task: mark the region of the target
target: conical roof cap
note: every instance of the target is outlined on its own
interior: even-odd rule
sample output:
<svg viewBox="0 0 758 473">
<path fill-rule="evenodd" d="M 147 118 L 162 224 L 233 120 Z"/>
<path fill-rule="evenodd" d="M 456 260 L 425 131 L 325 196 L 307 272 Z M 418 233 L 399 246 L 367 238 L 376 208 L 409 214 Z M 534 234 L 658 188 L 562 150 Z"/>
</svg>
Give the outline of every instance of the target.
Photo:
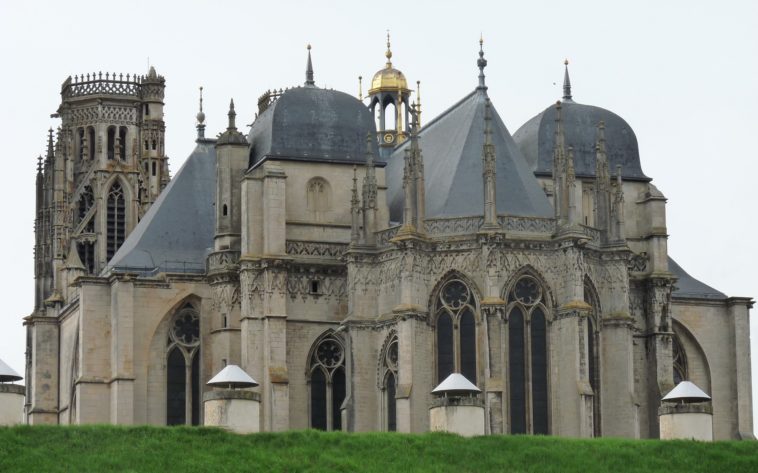
<svg viewBox="0 0 758 473">
<path fill-rule="evenodd" d="M 239 366 L 230 364 L 224 368 L 209 381 L 208 380 L 207 385 L 217 387 L 240 388 L 255 387 L 259 385 L 258 383 L 243 370 Z"/>
<path fill-rule="evenodd" d="M 692 382 L 688 381 L 682 381 L 661 400 L 668 402 L 702 402 L 711 400 L 711 397 L 709 396 Z"/>
<path fill-rule="evenodd" d="M 11 368 L 0 358 L 0 382 L 11 382 L 21 380 L 23 376 L 21 376 Z"/>
<path fill-rule="evenodd" d="M 432 393 L 441 394 L 451 392 L 460 392 L 477 393 L 482 391 L 477 386 L 473 384 L 465 377 L 459 373 L 452 373 L 432 391 Z"/>
</svg>

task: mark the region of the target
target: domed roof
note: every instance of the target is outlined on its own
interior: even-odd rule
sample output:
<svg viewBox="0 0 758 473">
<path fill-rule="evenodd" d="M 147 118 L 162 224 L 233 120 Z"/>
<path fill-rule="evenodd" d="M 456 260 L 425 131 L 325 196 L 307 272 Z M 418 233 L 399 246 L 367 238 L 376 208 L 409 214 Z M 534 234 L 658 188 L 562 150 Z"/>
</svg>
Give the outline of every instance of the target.
<svg viewBox="0 0 758 473">
<path fill-rule="evenodd" d="M 310 85 L 286 90 L 259 115 L 253 124 L 248 136 L 250 147 L 250 165 L 253 166 L 267 157 L 284 159 L 335 162 L 365 162 L 366 137 L 369 133 L 374 137 L 376 132 L 374 120 L 368 108 L 355 97 L 339 91 L 323 89 Z M 374 155 L 378 157 L 378 146 L 373 141 Z"/>
<path fill-rule="evenodd" d="M 622 178 L 630 180 L 650 181 L 641 168 L 637 139 L 635 133 L 625 120 L 611 111 L 598 107 L 576 103 L 572 98 L 570 81 L 566 70 L 561 115 L 566 145 L 573 147 L 574 153 L 576 175 L 580 177 L 591 177 L 595 175 L 596 163 L 596 146 L 599 122 L 604 122 L 606 146 L 610 172 L 616 174 L 617 165 L 621 165 Z M 556 106 L 552 104 L 543 111 L 525 123 L 514 133 L 513 138 L 533 171 L 536 175 L 551 176 L 556 122 Z"/>
<path fill-rule="evenodd" d="M 387 36 L 387 50 L 385 54 L 387 61 L 384 68 L 375 73 L 368 93 L 371 94 L 381 91 L 389 91 L 408 90 L 407 85 L 407 81 L 403 73 L 399 70 L 394 68 L 391 61 L 392 55 L 390 44 L 389 33 Z"/>
<path fill-rule="evenodd" d="M 369 90 L 369 94 L 384 90 L 388 90 L 397 91 L 398 89 L 407 90 L 407 81 L 403 73 L 393 67 L 388 63 L 389 65 L 376 73 L 373 78 L 371 83 L 371 87 Z"/>
</svg>

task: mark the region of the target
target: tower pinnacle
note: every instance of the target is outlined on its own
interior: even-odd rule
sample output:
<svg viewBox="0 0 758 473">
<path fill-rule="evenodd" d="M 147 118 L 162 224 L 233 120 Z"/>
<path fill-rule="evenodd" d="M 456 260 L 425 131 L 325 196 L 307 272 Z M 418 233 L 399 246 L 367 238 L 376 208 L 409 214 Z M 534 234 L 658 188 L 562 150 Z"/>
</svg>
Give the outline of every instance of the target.
<svg viewBox="0 0 758 473">
<path fill-rule="evenodd" d="M 392 59 L 392 54 L 390 44 L 390 34 L 388 29 L 387 32 L 387 40 L 386 44 L 387 48 L 385 55 L 387 59 L 386 66 L 388 69 L 392 68 L 391 57 Z"/>
<path fill-rule="evenodd" d="M 487 65 L 487 61 L 484 57 L 483 46 L 483 38 L 484 37 L 480 36 L 479 44 L 480 44 L 479 58 L 477 61 L 477 65 L 480 71 L 479 76 L 479 84 L 477 88 L 479 90 L 486 91 L 487 87 L 485 83 L 485 77 L 484 70 Z"/>
<path fill-rule="evenodd" d="M 312 63 L 311 54 L 311 46 L 309 43 L 307 46 L 308 54 L 306 72 L 306 77 L 305 86 L 315 86 L 313 67 Z"/>
<path fill-rule="evenodd" d="M 565 69 L 564 73 L 563 92 L 563 101 L 572 101 L 571 85 L 569 76 L 568 67 L 569 62 L 567 58 L 564 62 Z"/>
<path fill-rule="evenodd" d="M 204 139 L 205 126 L 204 122 L 205 118 L 205 115 L 203 111 L 203 98 L 202 96 L 203 88 L 201 85 L 199 88 L 199 111 L 196 116 L 198 124 L 197 125 L 197 139 Z"/>
</svg>

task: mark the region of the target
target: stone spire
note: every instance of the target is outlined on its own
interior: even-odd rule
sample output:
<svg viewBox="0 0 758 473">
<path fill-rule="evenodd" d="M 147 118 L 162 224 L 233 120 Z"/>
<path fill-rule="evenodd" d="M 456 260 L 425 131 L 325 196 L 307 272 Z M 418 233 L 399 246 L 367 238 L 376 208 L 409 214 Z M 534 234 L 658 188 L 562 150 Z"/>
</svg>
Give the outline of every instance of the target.
<svg viewBox="0 0 758 473">
<path fill-rule="evenodd" d="M 482 229 L 497 229 L 496 188 L 496 152 L 495 147 L 492 141 L 492 127 L 491 104 L 488 97 L 485 104 L 485 127 L 484 131 L 485 139 L 483 147 L 482 160 L 483 164 L 484 218 Z"/>
<path fill-rule="evenodd" d="M 362 191 L 363 195 L 362 209 L 363 215 L 363 242 L 368 245 L 374 245 L 375 241 L 377 202 L 378 187 L 375 172 L 375 163 L 372 148 L 372 144 L 373 140 L 370 132 L 367 136 L 366 167 L 366 174 L 364 178 Z"/>
<path fill-rule="evenodd" d="M 417 124 L 419 128 L 422 126 L 421 115 L 422 111 L 420 91 L 420 80 L 417 80 L 416 99 L 416 103 L 414 109 L 416 113 L 415 117 L 417 121 Z"/>
<path fill-rule="evenodd" d="M 232 130 L 236 131 L 236 114 L 234 106 L 233 97 L 230 101 L 230 106 L 228 114 L 228 126 L 227 130 L 232 131 Z"/>
<path fill-rule="evenodd" d="M 425 195 L 423 158 L 418 139 L 418 120 L 415 102 L 411 107 L 411 132 L 410 145 L 405 150 L 405 163 L 403 175 L 404 202 L 403 225 L 397 235 L 425 232 Z"/>
<path fill-rule="evenodd" d="M 48 131 L 48 139 L 47 148 L 46 161 L 50 161 L 53 159 L 54 155 L 54 142 L 53 135 L 54 131 L 52 127 L 50 127 Z"/>
<path fill-rule="evenodd" d="M 576 192 L 577 188 L 574 161 L 574 151 L 572 146 L 568 146 L 568 155 L 566 165 L 566 188 L 568 196 L 568 221 L 571 226 L 580 224 L 580 210 L 579 206 L 581 205 L 580 197 L 578 197 Z"/>
<path fill-rule="evenodd" d="M 205 138 L 205 125 L 204 123 L 205 119 L 205 115 L 203 111 L 203 99 L 202 95 L 203 91 L 203 87 L 201 85 L 199 88 L 199 111 L 196 117 L 198 123 L 196 129 L 197 127 L 197 139 L 201 140 Z"/>
<path fill-rule="evenodd" d="M 487 61 L 484 57 L 483 46 L 483 39 L 480 35 L 479 45 L 480 44 L 479 58 L 477 61 L 477 65 L 479 69 L 479 84 L 477 89 L 486 92 L 487 88 L 485 81 L 485 77 L 484 70 L 487 65 Z"/>
<path fill-rule="evenodd" d="M 237 130 L 236 125 L 236 113 L 233 98 L 230 101 L 230 106 L 228 114 L 228 128 L 217 138 L 216 146 L 231 144 L 238 145 L 247 145 L 247 141 L 244 135 Z"/>
<path fill-rule="evenodd" d="M 361 214 L 360 200 L 358 195 L 357 174 L 357 166 L 353 165 L 353 181 L 351 199 L 351 244 L 358 244 L 360 240 L 360 212 Z"/>
<path fill-rule="evenodd" d="M 610 178 L 604 133 L 605 126 L 603 121 L 600 121 L 597 126 L 597 140 L 595 148 L 596 154 L 595 187 L 595 200 L 596 204 L 595 227 L 602 230 L 606 239 L 609 239 L 610 223 L 610 210 L 611 206 L 610 193 L 611 185 Z"/>
<path fill-rule="evenodd" d="M 612 239 L 615 241 L 625 241 L 625 227 L 624 204 L 623 183 L 621 173 L 621 165 L 619 164 L 616 169 L 616 186 L 611 213 L 612 213 L 613 232 Z"/>
<path fill-rule="evenodd" d="M 564 73 L 563 92 L 563 101 L 573 101 L 572 96 L 570 79 L 568 69 L 569 62 L 567 58 L 564 62 L 565 69 Z"/>
<path fill-rule="evenodd" d="M 305 86 L 315 86 L 313 67 L 312 63 L 311 54 L 311 46 L 309 43 L 307 46 L 308 53 L 306 71 L 306 75 Z"/>
<path fill-rule="evenodd" d="M 555 210 L 555 216 L 558 221 L 559 225 L 566 222 L 568 211 L 568 207 L 565 176 L 565 163 L 566 159 L 565 150 L 564 137 L 562 125 L 562 103 L 558 101 L 555 107 L 556 112 L 555 119 L 556 124 L 555 128 L 553 158 L 553 202 Z"/>
</svg>

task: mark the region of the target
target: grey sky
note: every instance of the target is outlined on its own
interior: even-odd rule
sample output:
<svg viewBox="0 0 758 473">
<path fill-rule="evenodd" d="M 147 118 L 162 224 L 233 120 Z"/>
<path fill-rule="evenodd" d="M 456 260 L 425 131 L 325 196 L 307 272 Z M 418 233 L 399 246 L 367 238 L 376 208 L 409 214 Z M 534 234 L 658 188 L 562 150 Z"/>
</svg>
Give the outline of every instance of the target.
<svg viewBox="0 0 758 473">
<path fill-rule="evenodd" d="M 0 319 L 0 357 L 20 373 L 23 369 L 24 331 L 20 319 L 30 313 L 33 303 L 33 224 L 35 160 L 45 149 L 46 129 L 59 123 L 50 117 L 59 104 L 60 85 L 68 75 L 97 71 L 146 73 L 148 61 L 166 78 L 166 136 L 172 174 L 178 169 L 194 145 L 198 85 L 204 85 L 207 134 L 213 136 L 224 128 L 229 99 L 234 96 L 239 124 L 252 123 L 258 96 L 268 88 L 296 85 L 304 81 L 305 45 L 312 43 L 316 84 L 357 94 L 359 74 L 367 81 L 384 63 L 385 29 L 391 29 L 393 62 L 412 81 L 421 80 L 424 122 L 434 117 L 477 85 L 476 61 L 480 31 L 484 36 L 490 97 L 511 132 L 561 96 L 562 60 L 569 57 L 574 100 L 610 109 L 625 118 L 637 133 L 644 171 L 668 198 L 669 253 L 692 275 L 731 296 L 758 296 L 755 180 L 758 173 L 756 138 L 758 134 L 758 2 L 643 1 L 503 2 L 327 2 L 135 1 L 114 3 L 75 1 L 27 2 L 0 0 L 0 90 L 6 91 L 0 115 L 5 170 L 0 191 L 5 227 L 0 237 L 4 249 L 3 310 Z M 758 353 L 756 320 L 751 321 L 753 353 Z M 758 395 L 758 363 L 753 364 L 754 400 Z"/>
</svg>

